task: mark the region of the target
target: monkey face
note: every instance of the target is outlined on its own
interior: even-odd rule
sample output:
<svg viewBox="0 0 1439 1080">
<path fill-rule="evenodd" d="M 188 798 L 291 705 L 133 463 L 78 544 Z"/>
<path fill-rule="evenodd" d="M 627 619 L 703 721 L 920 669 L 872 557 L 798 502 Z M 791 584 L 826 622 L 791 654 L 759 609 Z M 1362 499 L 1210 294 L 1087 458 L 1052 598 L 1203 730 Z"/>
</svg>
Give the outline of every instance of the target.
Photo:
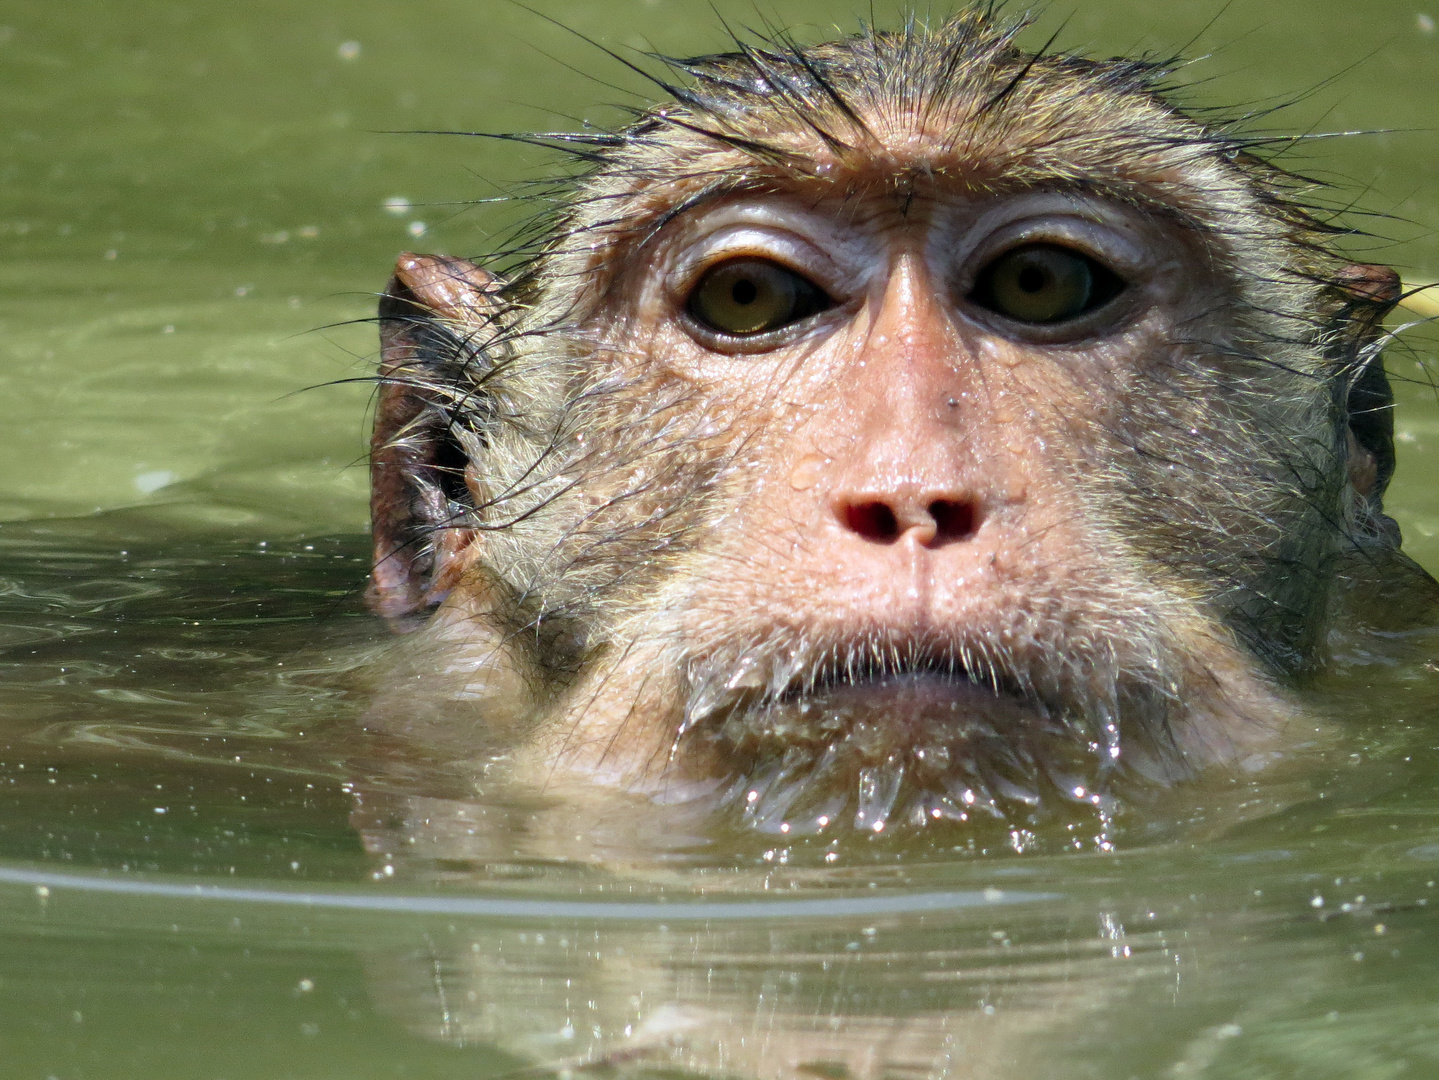
<svg viewBox="0 0 1439 1080">
<path fill-rule="evenodd" d="M 635 606 L 621 637 L 656 652 L 637 666 L 658 696 L 655 664 L 677 675 L 668 691 L 666 753 L 700 748 L 707 769 L 789 762 L 778 799 L 791 831 L 850 813 L 882 829 L 893 807 L 843 808 L 826 783 L 798 814 L 795 778 L 878 770 L 930 774 L 904 809 L 911 816 L 967 816 L 978 799 L 992 806 L 997 788 L 1033 800 L 1041 760 L 1069 797 L 1092 800 L 1126 753 L 1151 774 L 1185 768 L 1142 728 L 1121 745 L 1121 716 L 1139 711 L 1165 724 L 1181 700 L 1208 710 L 1206 738 L 1232 752 L 1267 736 L 1284 704 L 1243 657 L 1114 524 L 1126 500 L 1155 498 L 1137 485 L 1118 418 L 1133 414 L 1156 372 L 1180 369 L 1188 338 L 1223 334 L 1207 317 L 1222 306 L 1223 285 L 1180 231 L 1119 206 L 1070 194 L 1028 193 L 982 198 L 941 192 L 803 201 L 790 194 L 729 198 L 688 216 L 614 276 L 610 294 L 625 315 L 590 330 L 615 376 L 660 401 L 666 385 L 705 430 L 682 429 L 693 464 L 679 487 L 710 491 L 690 530 L 684 569 Z M 638 723 L 624 661 L 584 685 L 571 724 L 604 733 L 602 758 Z M 634 492 L 632 476 L 620 463 L 610 504 Z M 1191 691 L 1222 667 L 1226 697 Z M 1177 401 L 1172 422 L 1214 424 Z M 1008 783 L 975 763 L 1009 762 Z"/>
<path fill-rule="evenodd" d="M 1350 415 L 1355 386 L 1381 400 L 1371 346 L 1393 275 L 1343 271 L 1264 165 L 1241 166 L 1219 138 L 1163 103 L 1137 70 L 1027 58 L 967 15 L 930 42 L 945 63 L 910 69 L 901 95 L 873 37 L 794 57 L 744 54 L 692 62 L 711 95 L 651 113 L 604 150 L 538 257 L 511 287 L 456 259 L 403 262 L 385 303 L 386 380 L 376 439 L 377 606 L 404 610 L 444 600 L 433 634 L 469 644 L 476 665 L 526 688 L 535 760 L 636 788 L 715 780 L 757 825 L 796 830 L 1007 813 L 1057 796 L 1102 810 L 1116 776 L 1168 781 L 1267 744 L 1297 716 L 1291 681 L 1317 658 L 1344 553 L 1364 541 L 1382 545 L 1385 435 Z"/>
</svg>

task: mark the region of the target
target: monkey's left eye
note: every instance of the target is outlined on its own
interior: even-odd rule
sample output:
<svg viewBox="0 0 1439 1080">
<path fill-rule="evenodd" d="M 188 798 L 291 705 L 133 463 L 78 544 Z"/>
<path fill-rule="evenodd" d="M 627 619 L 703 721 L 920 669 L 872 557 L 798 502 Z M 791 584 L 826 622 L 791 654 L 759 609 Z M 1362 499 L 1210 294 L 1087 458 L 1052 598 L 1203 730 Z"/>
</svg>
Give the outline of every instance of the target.
<svg viewBox="0 0 1439 1080">
<path fill-rule="evenodd" d="M 687 298 L 686 310 L 693 319 L 707 329 L 731 336 L 752 336 L 775 330 L 803 320 L 832 306 L 832 299 L 810 281 L 780 264 L 759 258 L 737 258 L 712 267 L 700 279 Z"/>
<path fill-rule="evenodd" d="M 1051 244 L 1022 245 L 998 257 L 980 272 L 970 299 L 986 308 L 1018 322 L 1037 324 L 1054 324 L 1074 319 L 1102 306 L 1124 289 L 1125 283 L 1114 273 L 1095 260 L 1075 250 Z"/>
</svg>

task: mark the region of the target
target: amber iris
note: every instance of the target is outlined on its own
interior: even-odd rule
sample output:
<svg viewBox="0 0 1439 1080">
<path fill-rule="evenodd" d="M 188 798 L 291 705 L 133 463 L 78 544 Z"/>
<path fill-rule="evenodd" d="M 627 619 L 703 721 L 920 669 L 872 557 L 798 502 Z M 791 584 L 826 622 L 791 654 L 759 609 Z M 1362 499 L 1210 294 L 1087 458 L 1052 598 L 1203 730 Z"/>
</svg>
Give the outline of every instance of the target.
<svg viewBox="0 0 1439 1080">
<path fill-rule="evenodd" d="M 732 336 L 751 336 L 773 331 L 803 320 L 831 306 L 832 301 L 824 292 L 801 275 L 777 263 L 757 258 L 742 258 L 721 263 L 706 271 L 688 296 L 687 311 L 694 320 L 711 331 Z"/>
<path fill-rule="evenodd" d="M 971 299 L 984 307 L 1017 322 L 1036 324 L 1053 324 L 1075 319 L 1103 305 L 1123 289 L 1123 282 L 1111 271 L 1093 259 L 1075 250 L 1051 244 L 1032 244 L 1013 249 L 998 257 L 981 271 Z"/>
</svg>

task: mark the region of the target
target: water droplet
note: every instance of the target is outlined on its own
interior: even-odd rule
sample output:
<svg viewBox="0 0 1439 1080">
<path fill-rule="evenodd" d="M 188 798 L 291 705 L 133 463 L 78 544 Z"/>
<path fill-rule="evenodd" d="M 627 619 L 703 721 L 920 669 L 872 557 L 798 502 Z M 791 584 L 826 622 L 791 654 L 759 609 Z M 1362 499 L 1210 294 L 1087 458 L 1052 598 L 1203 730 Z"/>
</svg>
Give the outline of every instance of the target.
<svg viewBox="0 0 1439 1080">
<path fill-rule="evenodd" d="M 794 490 L 806 490 L 814 486 L 819 479 L 824 468 L 828 463 L 828 459 L 821 454 L 809 454 L 801 458 L 790 475 L 789 481 Z"/>
</svg>

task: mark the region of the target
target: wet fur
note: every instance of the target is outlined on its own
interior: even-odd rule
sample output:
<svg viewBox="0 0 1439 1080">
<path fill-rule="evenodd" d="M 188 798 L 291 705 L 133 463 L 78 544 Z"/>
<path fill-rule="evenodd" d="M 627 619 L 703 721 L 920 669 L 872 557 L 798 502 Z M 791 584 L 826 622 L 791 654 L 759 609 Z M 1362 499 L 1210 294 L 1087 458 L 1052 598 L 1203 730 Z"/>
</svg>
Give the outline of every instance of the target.
<svg viewBox="0 0 1439 1080">
<path fill-rule="evenodd" d="M 850 792 L 843 813 L 872 822 L 874 777 L 883 776 L 880 820 L 964 815 L 975 805 L 1017 814 L 1055 797 L 1097 806 L 1118 768 L 1164 781 L 1244 753 L 1244 737 L 1206 736 L 1205 713 L 1251 706 L 1269 693 L 1281 698 L 1322 660 L 1338 580 L 1356 565 L 1390 565 L 1398 530 L 1383 513 L 1383 490 L 1393 468 L 1391 402 L 1380 356 L 1380 319 L 1398 291 L 1384 275 L 1357 273 L 1330 246 L 1345 230 L 1311 205 L 1315 186 L 1265 160 L 1272 143 L 1224 119 L 1191 117 L 1169 102 L 1169 63 L 1024 53 L 1014 42 L 1024 24 L 971 8 L 931 29 L 919 23 L 807 48 L 782 35 L 697 59 L 659 58 L 672 74 L 656 80 L 669 98 L 617 132 L 524 136 L 572 154 L 573 169 L 547 190 L 548 207 L 494 263 L 506 272 L 462 310 L 435 310 L 396 280 L 381 303 L 389 342 L 375 452 L 377 566 L 371 601 L 385 615 L 410 618 L 446 601 L 430 636 L 461 644 L 476 668 L 503 665 L 532 718 L 561 719 L 541 738 L 542 758 L 566 754 L 577 736 L 578 693 L 604 691 L 606 674 L 638 659 L 647 674 L 629 716 L 605 736 L 650 747 L 642 773 L 651 778 L 712 772 L 735 779 L 725 796 L 762 828 L 807 802 L 827 806 L 833 772 Z M 1063 372 L 1077 392 L 1108 403 L 1102 422 L 1041 416 L 1073 478 L 1081 511 L 1070 525 L 1089 564 L 1081 574 L 1036 567 L 992 624 L 967 630 L 897 637 L 888 629 L 788 617 L 805 598 L 755 578 L 729 534 L 743 501 L 746 463 L 765 454 L 767 421 L 628 355 L 622 319 L 626 270 L 686 211 L 738 192 L 800 190 L 818 200 L 887 191 L 897 203 L 957 184 L 975 195 L 1028 190 L 1076 192 L 1105 199 L 1178 224 L 1193 241 L 1193 255 L 1222 283 L 1222 306 L 1195 314 L 1149 352 L 1150 364 L 1124 370 Z M 867 743 L 860 725 L 797 731 L 778 706 L 826 688 L 900 673 L 990 685 L 997 698 L 1022 700 L 1044 721 L 1024 731 L 998 729 L 981 718 L 964 733 Z M 1216 666 L 1213 655 L 1237 643 L 1253 670 Z M 1272 735 L 1254 704 L 1256 740 Z"/>
</svg>

